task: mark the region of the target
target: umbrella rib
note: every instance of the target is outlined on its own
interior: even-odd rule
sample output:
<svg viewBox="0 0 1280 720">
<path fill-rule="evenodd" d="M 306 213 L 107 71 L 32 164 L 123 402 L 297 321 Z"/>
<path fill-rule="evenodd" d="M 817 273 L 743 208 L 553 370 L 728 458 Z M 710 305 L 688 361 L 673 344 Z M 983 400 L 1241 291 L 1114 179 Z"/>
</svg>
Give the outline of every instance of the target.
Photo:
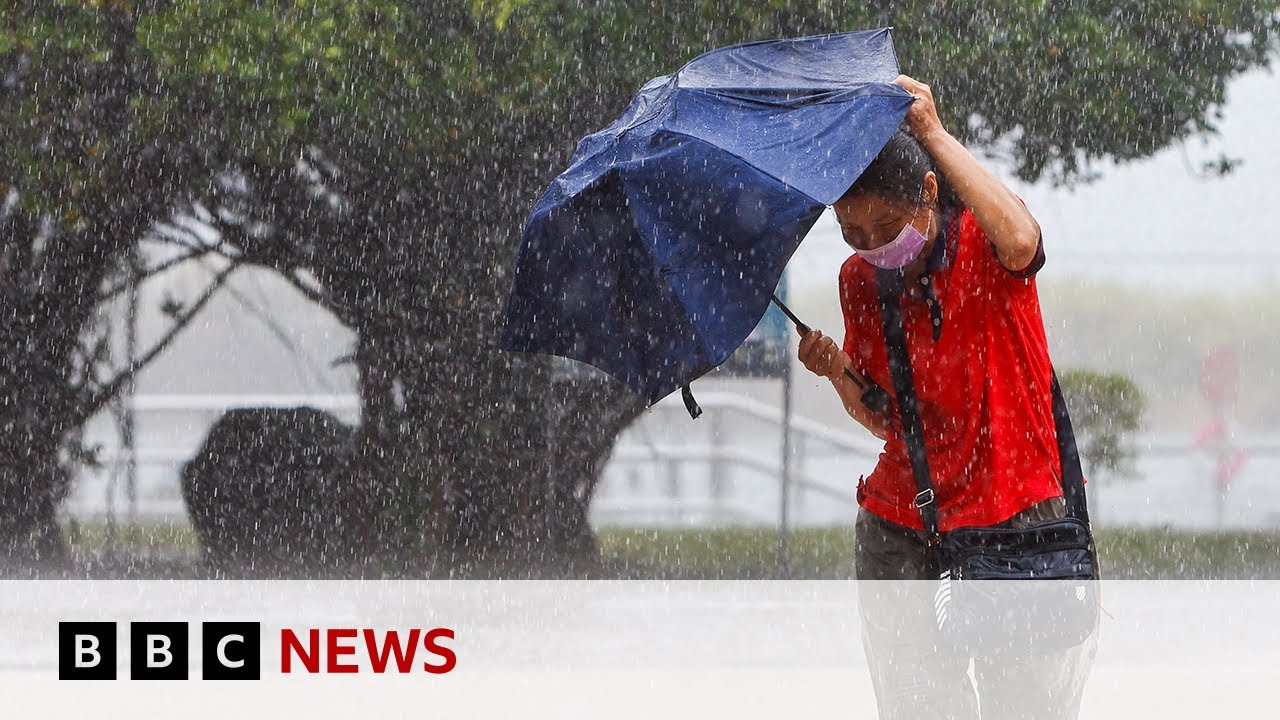
<svg viewBox="0 0 1280 720">
<path fill-rule="evenodd" d="M 693 330 L 693 336 L 698 343 L 703 358 L 709 357 L 711 353 L 701 337 L 696 324 L 693 320 L 689 310 L 674 287 L 658 267 L 657 260 L 653 250 L 641 235 L 640 245 L 648 256 L 649 261 L 646 267 L 655 267 L 655 274 L 662 280 L 662 287 L 666 288 L 672 305 L 679 308 L 684 315 L 683 321 Z M 626 182 L 622 182 L 621 185 L 628 201 L 625 205 L 628 213 L 632 214 L 631 205 L 632 195 L 630 186 Z M 631 217 L 633 227 L 640 227 L 633 213 Z"/>
</svg>

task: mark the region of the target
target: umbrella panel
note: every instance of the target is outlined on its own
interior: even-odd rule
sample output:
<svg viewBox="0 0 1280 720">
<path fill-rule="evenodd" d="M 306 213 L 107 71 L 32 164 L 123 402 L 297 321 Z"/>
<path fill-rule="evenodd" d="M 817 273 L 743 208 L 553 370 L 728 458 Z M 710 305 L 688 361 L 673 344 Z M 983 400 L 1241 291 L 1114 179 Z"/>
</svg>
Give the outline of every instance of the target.
<svg viewBox="0 0 1280 720">
<path fill-rule="evenodd" d="M 653 402 L 725 361 L 758 323 L 788 259 L 825 208 L 765 173 L 694 138 L 665 132 L 647 137 L 648 150 L 618 164 L 574 198 L 531 217 L 517 267 L 503 344 L 509 349 L 548 352 L 593 364 L 641 392 Z"/>
</svg>

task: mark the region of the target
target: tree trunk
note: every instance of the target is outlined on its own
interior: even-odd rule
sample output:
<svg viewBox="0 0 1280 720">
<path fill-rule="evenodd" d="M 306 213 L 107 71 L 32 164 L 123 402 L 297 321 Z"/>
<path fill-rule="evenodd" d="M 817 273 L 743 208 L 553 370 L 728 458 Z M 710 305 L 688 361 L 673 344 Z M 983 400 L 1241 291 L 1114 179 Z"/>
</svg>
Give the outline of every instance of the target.
<svg viewBox="0 0 1280 720">
<path fill-rule="evenodd" d="M 549 531 L 553 548 L 564 557 L 575 559 L 597 558 L 598 554 L 594 533 L 590 528 L 588 514 L 594 492 L 613 449 L 617 436 L 636 419 L 645 408 L 643 399 L 602 372 L 593 372 L 586 376 L 558 379 L 548 400 L 553 420 L 547 425 L 554 438 L 550 453 L 550 480 L 551 498 Z"/>
<path fill-rule="evenodd" d="M 65 415 L 67 389 L 64 378 L 52 373 L 43 352 L 30 352 L 43 344 L 38 334 L 5 323 L 3 342 L 6 356 L 0 367 L 0 571 L 8 573 L 46 570 L 63 566 L 67 558 L 67 550 L 58 527 L 56 511 L 69 486 L 69 474 L 62 466 L 59 458 L 66 432 L 59 422 Z M 12 342 L 15 335 L 26 338 L 25 342 Z"/>
<path fill-rule="evenodd" d="M 433 500 L 428 526 L 442 550 L 441 561 L 448 568 L 476 563 L 509 569 L 534 562 L 538 553 L 538 543 L 546 538 L 541 509 L 546 490 L 548 446 L 543 408 L 550 378 L 545 358 L 525 358 L 455 346 L 449 354 L 418 366 L 407 384 L 407 414 L 415 428 L 423 474 L 413 480 L 430 485 L 419 493 Z"/>
<path fill-rule="evenodd" d="M 421 493 L 437 499 L 428 524 L 440 545 L 440 564 L 451 570 L 537 575 L 594 567 L 599 555 L 587 517 L 592 496 L 616 438 L 644 407 L 643 401 L 619 383 L 592 369 L 574 378 L 554 378 L 549 357 L 501 352 L 473 353 L 459 348 L 451 355 L 422 365 L 407 389 L 408 414 L 414 421 L 424 473 L 411 480 L 433 486 Z"/>
<path fill-rule="evenodd" d="M 21 437 L 30 438 L 31 432 L 7 433 L 0 451 L 0 575 L 37 573 L 64 568 L 68 558 L 68 551 L 57 522 L 57 508 L 69 486 L 69 474 L 59 465 L 56 447 L 52 452 L 36 444 L 21 446 Z"/>
<path fill-rule="evenodd" d="M 85 203 L 86 223 L 75 229 L 42 227 L 42 218 L 14 211 L 0 222 L 0 374 L 0 567 L 45 569 L 66 564 L 68 552 L 57 522 L 57 509 L 69 489 L 71 473 L 64 455 L 70 436 L 84 425 L 89 384 L 101 361 L 93 349 L 83 346 L 99 302 L 98 293 L 118 254 L 138 236 L 142 216 L 107 204 Z"/>
</svg>

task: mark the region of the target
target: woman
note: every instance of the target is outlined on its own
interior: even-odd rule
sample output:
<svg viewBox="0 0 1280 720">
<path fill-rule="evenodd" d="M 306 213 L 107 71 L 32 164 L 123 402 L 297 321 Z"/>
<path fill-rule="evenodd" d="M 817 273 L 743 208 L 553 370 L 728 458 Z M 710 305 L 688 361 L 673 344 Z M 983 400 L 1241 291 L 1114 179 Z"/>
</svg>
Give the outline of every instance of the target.
<svg viewBox="0 0 1280 720">
<path fill-rule="evenodd" d="M 902 319 L 915 382 L 941 532 L 964 526 L 1021 527 L 1066 515 L 1050 391 L 1052 372 L 1034 278 L 1044 261 L 1040 228 L 1023 203 L 942 127 L 928 86 L 902 75 L 895 81 L 916 97 L 905 121 L 910 133 L 900 129 L 834 208 L 844 238 L 854 252 L 840 270 L 840 298 L 846 326 L 843 346 L 814 329 L 800 341 L 799 357 L 809 371 L 829 379 L 850 415 L 887 444 L 872 473 L 859 481 L 854 570 L 858 579 L 930 579 L 926 547 L 907 450 L 896 424 L 863 406 L 859 387 L 844 374 L 847 368 L 891 389 L 876 280 L 876 268 L 898 269 L 903 275 Z M 902 598 L 862 590 L 863 634 L 882 717 L 976 717 L 977 705 L 964 663 L 902 642 L 901 623 L 927 623 L 929 607 L 908 608 Z M 975 670 L 983 717 L 1075 717 L 1092 644 L 1088 643 L 1058 656 L 1013 668 L 978 661 Z"/>
</svg>

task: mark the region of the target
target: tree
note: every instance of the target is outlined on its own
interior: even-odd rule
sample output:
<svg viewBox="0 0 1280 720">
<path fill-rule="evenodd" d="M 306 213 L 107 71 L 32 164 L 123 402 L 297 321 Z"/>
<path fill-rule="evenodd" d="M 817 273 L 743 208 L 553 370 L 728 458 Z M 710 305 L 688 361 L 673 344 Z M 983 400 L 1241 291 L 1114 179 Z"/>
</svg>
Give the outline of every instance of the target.
<svg viewBox="0 0 1280 720">
<path fill-rule="evenodd" d="M 652 8 L 643 3 L 604 2 L 584 11 L 563 0 L 483 0 L 477 3 L 498 22 L 565 39 L 559 63 L 590 74 L 618 72 L 636 88 L 649 76 L 671 72 L 698 52 L 734 42 L 890 25 L 902 71 L 932 85 L 946 127 L 962 141 L 1001 156 L 1029 183 L 1042 179 L 1068 184 L 1097 178 L 1097 161 L 1123 162 L 1144 158 L 1174 143 L 1215 133 L 1229 80 L 1248 69 L 1268 65 L 1275 46 L 1280 4 L 1272 0 L 1226 3 L 1197 0 L 1166 0 L 1132 8 L 1091 0 L 989 0 L 985 2 L 934 2 L 927 0 L 883 0 L 853 6 L 833 0 L 811 2 L 725 3 L 708 0 Z M 610 88 L 610 84 L 598 82 L 577 88 L 592 97 L 591 88 Z M 1229 171 L 1233 162 L 1225 158 L 1214 165 L 1219 172 Z M 581 45 L 573 39 L 588 30 Z"/>
<path fill-rule="evenodd" d="M 1061 384 L 1078 442 L 1080 455 L 1086 476 L 1095 481 L 1090 497 L 1095 505 L 1097 501 L 1097 476 L 1103 471 L 1123 476 L 1134 473 L 1132 462 L 1136 454 L 1131 445 L 1131 435 L 1140 429 L 1147 402 L 1142 389 L 1129 378 L 1121 374 L 1108 374 L 1086 369 L 1072 369 L 1062 375 Z"/>
<path fill-rule="evenodd" d="M 513 40 L 457 2 L 403 9 L 396 3 L 317 2 L 304 20 L 282 9 L 243 12 L 242 3 L 177 2 L 139 24 L 158 64 L 185 96 L 219 99 L 207 112 L 182 117 L 202 144 L 216 144 L 227 168 L 192 210 L 220 232 L 222 245 L 235 258 L 274 268 L 358 332 L 363 405 L 363 471 L 389 513 L 381 538 L 389 547 L 418 547 L 412 534 L 425 528 L 449 566 L 468 556 L 589 555 L 592 540 L 585 516 L 591 483 L 618 429 L 642 407 L 607 377 L 554 376 L 549 358 L 496 356 L 489 345 L 505 285 L 498 263 L 511 249 L 524 207 L 511 199 L 534 192 L 543 163 L 536 148 L 550 140 L 554 126 L 530 120 L 532 100 L 543 88 L 533 81 L 508 90 L 499 84 L 529 73 L 529 58 Z M 555 421 L 567 409 L 588 404 L 586 431 L 560 437 L 578 418 Z M 220 32 L 230 14 L 240 32 Z M 248 69 L 229 58 L 256 58 Z M 473 236 L 463 228 L 500 228 Z"/>
<path fill-rule="evenodd" d="M 114 3 L 13 3 L 0 10 L 0 148 L 0 292 L 0 536 L 0 566 L 58 563 L 65 553 L 54 514 L 70 480 L 68 456 L 79 456 L 73 437 L 86 420 L 109 401 L 141 365 L 154 356 L 208 298 L 213 289 L 179 316 L 169 336 L 115 376 L 104 375 L 103 340 L 91 330 L 100 302 L 151 271 L 128 264 L 128 254 L 156 219 L 169 214 L 202 159 L 189 152 L 190 146 L 172 143 L 176 128 L 150 128 L 138 118 L 163 99 L 166 89 L 137 51 L 131 14 Z"/>
</svg>

